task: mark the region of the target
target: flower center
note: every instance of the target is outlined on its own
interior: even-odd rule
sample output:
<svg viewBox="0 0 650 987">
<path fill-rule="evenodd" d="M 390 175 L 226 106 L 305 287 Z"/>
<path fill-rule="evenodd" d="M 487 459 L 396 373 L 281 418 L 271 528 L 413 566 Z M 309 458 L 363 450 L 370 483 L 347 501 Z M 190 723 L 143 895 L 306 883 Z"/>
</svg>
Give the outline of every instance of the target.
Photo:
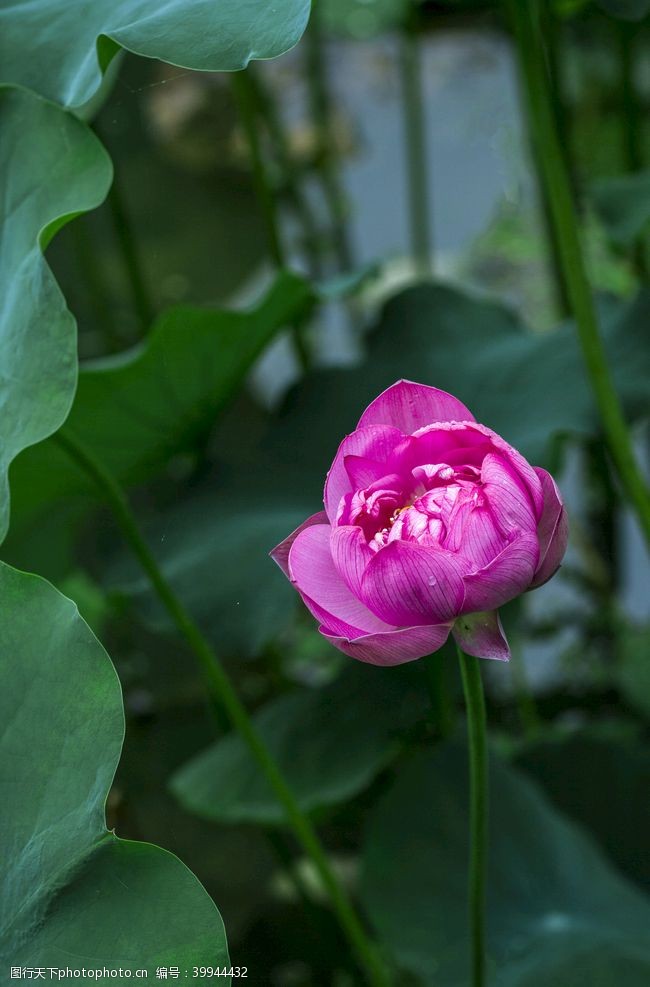
<svg viewBox="0 0 650 987">
<path fill-rule="evenodd" d="M 428 545 L 456 549 L 467 517 L 473 509 L 484 506 L 484 497 L 481 491 L 480 470 L 471 466 L 454 467 L 443 463 L 418 466 L 412 469 L 409 481 L 399 477 L 386 478 L 385 486 L 382 480 L 366 490 L 355 493 L 351 501 L 350 521 L 362 528 L 372 551 L 377 552 L 391 541 L 399 539 L 413 541 Z"/>
</svg>

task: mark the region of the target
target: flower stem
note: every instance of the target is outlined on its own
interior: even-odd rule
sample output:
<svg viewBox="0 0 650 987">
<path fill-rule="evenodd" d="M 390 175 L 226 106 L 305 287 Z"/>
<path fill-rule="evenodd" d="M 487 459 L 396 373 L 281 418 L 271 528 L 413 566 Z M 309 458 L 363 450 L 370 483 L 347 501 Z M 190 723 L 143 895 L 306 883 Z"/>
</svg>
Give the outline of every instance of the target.
<svg viewBox="0 0 650 987">
<path fill-rule="evenodd" d="M 472 987 L 485 987 L 485 908 L 488 844 L 488 761 L 486 737 L 486 714 L 479 659 L 467 655 L 457 647 L 466 705 L 469 751 L 470 783 L 470 852 L 469 875 L 469 911 L 471 950 Z"/>
<path fill-rule="evenodd" d="M 310 820 L 302 811 L 276 762 L 266 747 L 238 696 L 222 663 L 169 584 L 140 532 L 126 496 L 118 482 L 68 430 L 61 430 L 53 437 L 70 457 L 92 480 L 104 496 L 124 537 L 149 579 L 153 588 L 178 629 L 199 661 L 211 696 L 222 705 L 232 726 L 241 736 L 285 811 L 287 821 L 294 831 L 305 852 L 310 858 L 328 893 L 332 907 L 366 977 L 367 982 L 374 987 L 388 987 L 389 979 L 373 944 L 367 935 L 354 908 L 331 867 L 325 851 Z"/>
<path fill-rule="evenodd" d="M 650 545 L 650 493 L 636 459 L 630 435 L 610 371 L 609 361 L 601 338 L 580 242 L 578 223 L 566 162 L 560 142 L 549 90 L 549 82 L 539 24 L 540 0 L 523 3 L 518 0 L 506 0 L 515 32 L 521 76 L 529 111 L 529 118 L 537 153 L 540 176 L 549 201 L 570 301 L 586 368 L 601 419 L 610 455 L 619 477 L 624 493 L 635 510 L 645 537 Z"/>
<path fill-rule="evenodd" d="M 418 36 L 414 10 L 412 16 L 402 30 L 399 40 L 399 65 L 401 84 L 404 130 L 407 159 L 411 252 L 415 272 L 422 277 L 430 276 L 433 272 L 427 151 L 423 93 L 421 40 Z"/>
</svg>

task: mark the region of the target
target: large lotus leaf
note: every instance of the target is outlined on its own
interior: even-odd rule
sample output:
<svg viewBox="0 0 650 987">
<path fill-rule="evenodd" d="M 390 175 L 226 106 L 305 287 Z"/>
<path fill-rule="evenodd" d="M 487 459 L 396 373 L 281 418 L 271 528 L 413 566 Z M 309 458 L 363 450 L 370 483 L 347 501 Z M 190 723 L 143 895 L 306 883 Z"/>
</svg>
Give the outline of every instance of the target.
<svg viewBox="0 0 650 987">
<path fill-rule="evenodd" d="M 0 8 L 0 79 L 21 84 L 67 106 L 79 106 L 87 102 L 100 86 L 103 72 L 120 47 L 141 55 L 191 69 L 212 71 L 241 69 L 252 59 L 275 57 L 296 44 L 304 30 L 310 10 L 309 0 L 203 0 L 170 0 L 162 4 L 149 0 L 73 0 L 67 3 L 56 0 L 16 0 Z"/>
<path fill-rule="evenodd" d="M 650 170 L 636 173 L 601 179 L 593 183 L 591 190 L 592 200 L 597 212 L 602 220 L 609 236 L 616 246 L 624 248 L 629 246 L 646 228 L 650 220 Z"/>
<path fill-rule="evenodd" d="M 0 950 L 3 966 L 145 968 L 153 978 L 156 965 L 176 965 L 191 972 L 191 965 L 228 965 L 224 930 L 218 911 L 198 881 L 176 857 L 152 845 L 121 840 L 105 828 L 104 805 L 121 750 L 124 726 L 120 686 L 109 658 L 72 603 L 44 580 L 0 564 L 0 664 L 3 685 L 0 702 L 3 729 L 0 738 L 0 797 L 3 852 L 0 867 Z M 59 982 L 78 982 L 72 976 Z"/>
<path fill-rule="evenodd" d="M 142 346 L 117 356 L 82 365 L 75 401 L 65 426 L 119 481 L 128 484 L 144 481 L 165 466 L 175 454 L 192 450 L 208 437 L 215 419 L 236 392 L 254 360 L 275 335 L 293 319 L 303 314 L 312 302 L 311 290 L 300 277 L 283 273 L 256 307 L 242 312 L 181 307 L 170 310 L 160 317 Z M 12 469 L 11 480 L 15 508 L 11 534 L 35 528 L 39 515 L 47 515 L 55 501 L 84 494 L 97 495 L 92 486 L 53 439 L 23 452 Z"/>
<path fill-rule="evenodd" d="M 77 373 L 75 322 L 41 252 L 57 228 L 77 213 L 96 207 L 107 193 L 111 179 L 111 164 L 99 141 L 75 116 L 24 90 L 8 86 L 0 86 L 0 127 L 3 137 L 0 147 L 0 278 L 3 300 L 0 315 L 0 349 L 2 353 L 2 373 L 0 377 L 0 415 L 2 422 L 2 442 L 0 452 L 0 541 L 7 529 L 9 507 L 7 471 L 12 459 L 23 449 L 51 434 L 65 419 L 73 398 Z"/>
<path fill-rule="evenodd" d="M 547 334 L 530 333 L 507 308 L 440 284 L 416 286 L 399 293 L 387 303 L 368 341 L 369 357 L 363 365 L 350 369 L 321 371 L 290 395 L 276 428 L 266 440 L 264 451 L 279 470 L 317 476 L 320 484 L 342 437 L 353 429 L 366 404 L 400 376 L 442 388 L 462 399 L 480 421 L 496 430 L 537 464 L 549 455 L 551 439 L 561 434 L 594 434 L 598 428 L 598 418 L 573 327 L 565 326 Z M 650 313 L 650 293 L 643 291 L 633 303 L 604 306 L 602 318 L 603 331 L 614 376 L 630 418 L 648 413 L 647 381 L 650 374 L 650 341 L 646 330 Z"/>
<path fill-rule="evenodd" d="M 585 832 L 554 811 L 527 778 L 491 757 L 490 777 L 490 847 L 487 908 L 488 987 L 573 987 L 581 982 L 594 987 L 644 987 L 650 976 L 650 943 L 646 933 L 650 922 L 650 902 L 611 867 Z M 467 905 L 468 822 L 467 753 L 455 746 L 415 757 L 399 771 L 397 782 L 378 805 L 370 824 L 363 860 L 362 897 L 383 943 L 392 949 L 398 961 L 432 987 L 466 987 L 470 980 Z"/>
<path fill-rule="evenodd" d="M 310 811 L 350 799 L 366 787 L 399 749 L 401 732 L 422 717 L 427 705 L 426 684 L 410 678 L 402 669 L 380 669 L 360 665 L 349 667 L 338 680 L 326 687 L 300 690 L 274 700 L 255 714 L 255 723 L 260 734 L 280 765 L 303 810 Z M 211 820 L 233 822 L 282 823 L 284 813 L 241 739 L 234 735 L 229 735 L 191 760 L 172 777 L 172 790 L 185 808 Z"/>
<path fill-rule="evenodd" d="M 631 740 L 616 740 L 608 736 L 593 736 L 581 733 L 567 737 L 546 739 L 527 746 L 518 758 L 518 764 L 538 780 L 557 807 L 590 830 L 611 859 L 633 880 L 650 890 L 650 861 L 647 850 L 647 835 L 650 830 L 650 752 Z"/>
</svg>

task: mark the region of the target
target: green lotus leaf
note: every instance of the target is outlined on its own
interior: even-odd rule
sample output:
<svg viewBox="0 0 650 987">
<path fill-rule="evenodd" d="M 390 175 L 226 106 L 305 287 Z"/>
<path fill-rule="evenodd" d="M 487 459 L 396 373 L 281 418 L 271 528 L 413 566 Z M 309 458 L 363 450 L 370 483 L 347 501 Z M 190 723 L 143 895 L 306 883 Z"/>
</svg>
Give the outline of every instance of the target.
<svg viewBox="0 0 650 987">
<path fill-rule="evenodd" d="M 157 966 L 177 966 L 192 976 L 192 966 L 229 966 L 224 927 L 216 907 L 194 875 L 174 856 L 151 844 L 123 841 L 105 827 L 104 806 L 122 748 L 124 720 L 120 686 L 110 659 L 73 604 L 44 580 L 0 564 L 0 667 L 3 686 L 0 701 L 3 729 L 0 738 L 0 810 L 4 852 L 0 864 L 0 954 L 3 970 L 11 966 L 72 968 L 112 968 L 147 969 L 151 980 Z M 78 983 L 73 973 L 56 982 Z M 199 977 L 192 982 L 209 984 L 212 979 Z"/>
<path fill-rule="evenodd" d="M 77 379 L 76 324 L 41 253 L 55 232 L 76 214 L 99 206 L 109 189 L 112 173 L 111 164 L 99 141 L 75 116 L 29 92 L 9 86 L 0 86 L 0 130 L 4 136 L 0 146 L 0 283 L 4 300 L 0 317 L 0 348 L 2 352 L 2 373 L 0 377 L 0 414 L 2 422 L 2 443 L 0 447 L 0 541 L 7 530 L 9 507 L 7 473 L 10 463 L 21 450 L 45 438 L 63 424 L 72 402 Z"/>
<path fill-rule="evenodd" d="M 24 2 L 19 1 L 0 7 L 0 80 L 25 86 L 65 106 L 78 107 L 90 100 L 101 84 L 103 73 L 119 48 L 189 69 L 212 71 L 241 69 L 252 59 L 268 59 L 279 55 L 297 43 L 305 28 L 310 8 L 309 0 L 278 0 L 272 4 L 264 0 L 170 0 L 162 4 L 147 0 L 31 0 Z"/>
</svg>

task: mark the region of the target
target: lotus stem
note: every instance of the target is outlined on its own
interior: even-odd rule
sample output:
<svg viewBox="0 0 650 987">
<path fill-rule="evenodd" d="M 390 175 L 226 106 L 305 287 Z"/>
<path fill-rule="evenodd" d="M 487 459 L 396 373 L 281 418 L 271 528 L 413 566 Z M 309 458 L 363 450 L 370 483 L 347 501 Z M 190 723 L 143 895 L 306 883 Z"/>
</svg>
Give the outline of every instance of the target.
<svg viewBox="0 0 650 987">
<path fill-rule="evenodd" d="M 635 511 L 646 540 L 650 546 L 650 493 L 636 459 L 630 434 L 612 378 L 608 358 L 601 337 L 580 241 L 578 220 L 565 158 L 561 145 L 551 99 L 539 22 L 540 8 L 539 0 L 522 3 L 517 0 L 506 0 L 514 28 L 521 76 L 541 180 L 549 202 L 569 297 L 585 365 L 603 427 L 610 456 L 620 480 L 623 492 Z"/>
<path fill-rule="evenodd" d="M 240 700 L 221 661 L 167 581 L 141 533 L 124 492 L 117 481 L 92 454 L 67 430 L 60 430 L 54 437 L 56 442 L 95 484 L 112 510 L 116 523 L 147 576 L 155 592 L 177 628 L 199 661 L 210 694 L 223 708 L 231 725 L 241 736 L 285 811 L 286 818 L 306 854 L 311 860 L 328 894 L 334 911 L 370 987 L 389 987 L 390 981 L 373 943 L 369 940 L 354 908 L 331 867 L 326 853 L 310 820 L 301 810 L 279 767 L 261 739 L 246 709 Z"/>
<path fill-rule="evenodd" d="M 480 668 L 481 659 L 468 656 L 458 647 L 458 653 L 466 705 L 469 754 L 470 798 L 470 849 L 468 895 L 471 950 L 471 987 L 485 987 L 485 918 L 488 848 L 488 764 L 485 703 Z"/>
</svg>

